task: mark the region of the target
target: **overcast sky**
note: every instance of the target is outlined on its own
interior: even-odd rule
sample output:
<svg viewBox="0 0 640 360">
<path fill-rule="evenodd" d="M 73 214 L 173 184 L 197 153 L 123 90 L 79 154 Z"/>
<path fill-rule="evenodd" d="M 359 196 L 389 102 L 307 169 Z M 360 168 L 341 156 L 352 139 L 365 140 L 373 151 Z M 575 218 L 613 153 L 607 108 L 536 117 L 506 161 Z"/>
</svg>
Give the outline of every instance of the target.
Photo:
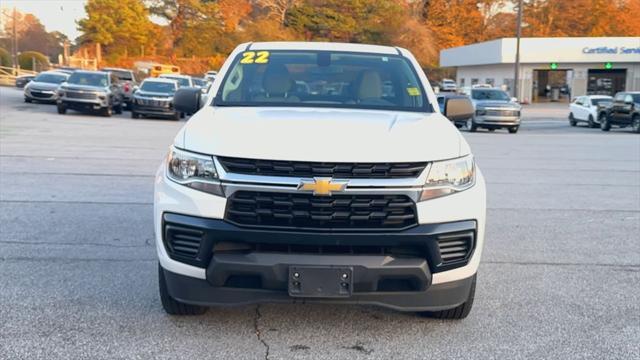
<svg viewBox="0 0 640 360">
<path fill-rule="evenodd" d="M 67 35 L 72 40 L 80 35 L 76 28 L 76 21 L 85 17 L 84 6 L 87 0 L 0 0 L 3 10 L 10 10 L 15 6 L 17 10 L 21 12 L 34 14 L 38 18 L 45 27 L 47 31 L 59 31 Z M 6 17 L 3 21 L 5 23 Z"/>
</svg>

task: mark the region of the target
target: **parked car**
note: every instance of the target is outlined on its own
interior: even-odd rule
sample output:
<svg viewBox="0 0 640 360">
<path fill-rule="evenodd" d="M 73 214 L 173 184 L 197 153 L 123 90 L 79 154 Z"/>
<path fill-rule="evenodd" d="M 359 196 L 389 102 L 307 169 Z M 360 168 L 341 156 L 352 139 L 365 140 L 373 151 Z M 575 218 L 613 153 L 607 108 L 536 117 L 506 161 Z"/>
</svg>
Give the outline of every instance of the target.
<svg viewBox="0 0 640 360">
<path fill-rule="evenodd" d="M 449 113 L 447 117 L 457 128 L 466 127 L 473 116 L 473 110 L 474 112 L 473 104 L 469 97 L 469 96 L 463 94 L 445 93 L 441 93 L 437 95 L 438 105 L 441 113 L 445 114 Z M 451 111 L 447 111 L 450 106 L 454 104 L 454 102 L 456 107 L 465 108 L 469 110 L 465 113 L 461 114 L 452 114 Z M 465 114 L 472 114 L 468 116 Z"/>
<path fill-rule="evenodd" d="M 485 128 L 491 131 L 502 128 L 508 129 L 509 133 L 516 133 L 520 125 L 521 106 L 503 90 L 494 88 L 477 87 L 470 90 L 472 100 L 475 110 L 473 118 L 468 120 L 467 128 L 473 133 L 479 128 Z"/>
<path fill-rule="evenodd" d="M 104 68 L 100 71 L 110 72 L 117 77 L 122 90 L 125 106 L 130 109 L 131 102 L 133 98 L 133 93 L 136 88 L 138 84 L 134 72 L 131 70 L 119 68 Z"/>
<path fill-rule="evenodd" d="M 135 119 L 141 116 L 148 117 L 168 117 L 177 120 L 181 119 L 181 113 L 175 110 L 173 103 L 173 97 L 178 87 L 177 82 L 171 79 L 157 78 L 146 78 L 141 84 L 139 89 L 134 93 L 131 110 L 131 117 Z"/>
<path fill-rule="evenodd" d="M 193 77 L 192 79 L 194 86 L 200 88 L 203 94 L 206 94 L 209 89 L 211 82 L 210 82 L 204 78 L 199 78 Z"/>
<path fill-rule="evenodd" d="M 441 81 L 440 86 L 440 90 L 442 91 L 449 92 L 453 92 L 457 91 L 457 85 L 455 81 L 451 79 L 446 79 L 446 78 Z"/>
<path fill-rule="evenodd" d="M 454 320 L 466 317 L 474 300 L 475 280 L 484 241 L 486 198 L 485 183 L 464 137 L 438 109 L 435 95 L 416 58 L 406 49 L 358 44 L 283 42 L 265 43 L 240 44 L 229 56 L 220 73 L 221 85 L 201 108 L 201 92 L 194 88 L 178 88 L 173 100 L 177 110 L 195 113 L 175 138 L 166 160 L 160 165 L 155 182 L 154 210 L 156 247 L 159 258 L 159 293 L 165 311 L 171 314 L 202 314 L 207 306 L 272 302 L 319 301 L 333 303 L 372 304 Z M 313 93 L 293 92 L 296 82 L 313 79 Z M 384 93 L 383 86 L 389 80 L 396 91 Z M 453 101 L 447 112 L 462 114 Z"/>
<path fill-rule="evenodd" d="M 630 126 L 633 132 L 640 133 L 640 91 L 633 92 L 620 92 L 615 95 L 611 104 L 607 111 L 607 116 L 601 119 L 601 129 L 604 131 L 609 131 L 612 126 L 625 127 Z"/>
<path fill-rule="evenodd" d="M 17 76 L 15 80 L 15 86 L 18 88 L 23 88 L 31 81 L 35 78 L 35 75 L 20 75 L 22 76 Z"/>
<path fill-rule="evenodd" d="M 119 84 L 118 78 L 113 74 L 109 72 L 95 71 L 81 71 L 79 70 L 70 75 L 66 83 L 61 84 L 58 92 L 57 109 L 59 114 L 65 114 L 68 109 L 85 112 L 98 112 L 104 116 L 111 116 L 114 112 L 118 114 L 122 113 L 124 103 L 122 90 Z"/>
<path fill-rule="evenodd" d="M 34 101 L 47 102 L 51 102 L 55 103 L 58 97 L 58 93 L 57 90 L 61 83 L 67 81 L 69 74 L 57 71 L 46 71 L 40 73 L 30 82 L 24 87 L 24 101 L 28 103 Z"/>
<path fill-rule="evenodd" d="M 175 74 L 160 74 L 159 77 L 160 78 L 175 80 L 178 84 L 179 87 L 195 87 L 192 77 L 187 75 Z"/>
<path fill-rule="evenodd" d="M 590 128 L 600 127 L 601 119 L 606 117 L 608 105 L 610 105 L 612 98 L 611 96 L 597 95 L 589 95 L 585 96 L 580 96 L 574 99 L 570 104 L 569 122 L 571 126 L 576 126 L 578 122 L 586 122 Z"/>
</svg>

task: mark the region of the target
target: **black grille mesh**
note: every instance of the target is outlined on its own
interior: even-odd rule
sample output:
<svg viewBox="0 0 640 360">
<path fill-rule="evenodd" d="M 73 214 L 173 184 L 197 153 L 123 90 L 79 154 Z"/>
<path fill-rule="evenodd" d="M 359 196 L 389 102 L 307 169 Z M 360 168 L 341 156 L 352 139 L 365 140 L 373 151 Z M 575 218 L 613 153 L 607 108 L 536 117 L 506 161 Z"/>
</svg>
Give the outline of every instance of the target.
<svg viewBox="0 0 640 360">
<path fill-rule="evenodd" d="M 349 230 L 378 230 L 403 229 L 417 224 L 417 219 L 414 202 L 405 195 L 336 195 L 329 197 L 321 197 L 308 194 L 240 191 L 231 195 L 228 200 L 225 220 L 240 226 L 245 226 L 269 228 L 289 228 L 299 230 L 312 230 L 317 229 L 325 231 L 332 229 Z"/>
<path fill-rule="evenodd" d="M 419 176 L 426 166 L 427 162 L 395 163 L 342 163 L 286 161 L 264 160 L 248 159 L 224 157 L 218 157 L 218 160 L 223 166 L 227 172 L 251 175 L 274 176 L 303 177 L 325 177 L 342 178 L 346 179 L 351 178 L 414 178 Z"/>
</svg>

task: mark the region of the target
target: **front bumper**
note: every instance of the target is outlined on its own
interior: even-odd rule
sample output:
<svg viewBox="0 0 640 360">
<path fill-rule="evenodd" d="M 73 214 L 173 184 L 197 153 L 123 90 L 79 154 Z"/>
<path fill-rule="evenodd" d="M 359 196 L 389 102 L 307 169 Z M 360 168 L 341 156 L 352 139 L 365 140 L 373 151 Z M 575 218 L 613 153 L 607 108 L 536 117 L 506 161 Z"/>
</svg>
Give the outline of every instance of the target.
<svg viewBox="0 0 640 360">
<path fill-rule="evenodd" d="M 171 117 L 176 115 L 175 109 L 168 107 L 163 107 L 145 106 L 136 104 L 134 102 L 130 105 L 132 110 L 133 111 L 141 115 L 154 116 Z"/>
<path fill-rule="evenodd" d="M 478 115 L 474 115 L 474 121 L 478 126 L 497 127 L 502 127 L 519 126 L 521 121 L 519 116 L 496 116 Z"/>
<path fill-rule="evenodd" d="M 24 97 L 30 100 L 45 102 L 55 102 L 58 96 L 55 91 L 41 90 L 36 90 L 26 89 L 24 92 Z"/>
<path fill-rule="evenodd" d="M 160 264 L 167 274 L 169 290 L 173 297 L 187 303 L 208 305 L 279 301 L 292 302 L 304 300 L 289 297 L 284 279 L 289 265 L 348 265 L 360 270 L 354 273 L 354 293 L 347 299 L 321 299 L 326 301 L 376 304 L 396 309 L 429 311 L 454 307 L 466 299 L 471 279 L 476 273 L 479 265 L 484 239 L 486 200 L 485 182 L 481 172 L 478 168 L 476 183 L 471 189 L 455 194 L 417 203 L 418 226 L 403 231 L 386 233 L 354 233 L 270 231 L 240 228 L 224 221 L 227 199 L 192 189 L 166 179 L 164 162 L 158 170 L 155 181 L 154 212 L 156 247 Z M 401 257 L 385 254 L 378 256 L 368 255 L 279 253 L 276 258 L 257 249 L 252 249 L 239 253 L 216 253 L 211 251 L 216 240 L 246 243 L 271 243 L 343 245 L 419 245 L 427 251 L 423 257 Z M 473 249 L 462 265 L 458 264 L 453 268 L 437 268 L 433 241 L 437 234 L 474 230 Z M 205 246 L 201 247 L 196 261 L 185 259 L 168 252 L 165 240 L 166 224 L 181 225 L 205 229 Z M 410 279 L 414 287 L 407 291 L 396 292 L 378 291 L 379 280 L 389 276 Z M 260 279 L 258 288 L 239 288 L 229 280 L 234 274 L 248 276 L 239 283 Z"/>
</svg>

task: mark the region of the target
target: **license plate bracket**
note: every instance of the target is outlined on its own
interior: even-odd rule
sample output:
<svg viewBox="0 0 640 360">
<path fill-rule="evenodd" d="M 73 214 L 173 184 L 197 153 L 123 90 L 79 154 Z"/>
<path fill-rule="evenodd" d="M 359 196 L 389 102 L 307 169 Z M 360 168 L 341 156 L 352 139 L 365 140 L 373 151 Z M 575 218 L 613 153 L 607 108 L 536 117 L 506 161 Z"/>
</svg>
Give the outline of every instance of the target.
<svg viewBox="0 0 640 360">
<path fill-rule="evenodd" d="M 306 297 L 339 298 L 350 297 L 352 293 L 353 276 L 353 267 L 302 266 L 289 266 L 288 292 L 291 297 Z"/>
</svg>

